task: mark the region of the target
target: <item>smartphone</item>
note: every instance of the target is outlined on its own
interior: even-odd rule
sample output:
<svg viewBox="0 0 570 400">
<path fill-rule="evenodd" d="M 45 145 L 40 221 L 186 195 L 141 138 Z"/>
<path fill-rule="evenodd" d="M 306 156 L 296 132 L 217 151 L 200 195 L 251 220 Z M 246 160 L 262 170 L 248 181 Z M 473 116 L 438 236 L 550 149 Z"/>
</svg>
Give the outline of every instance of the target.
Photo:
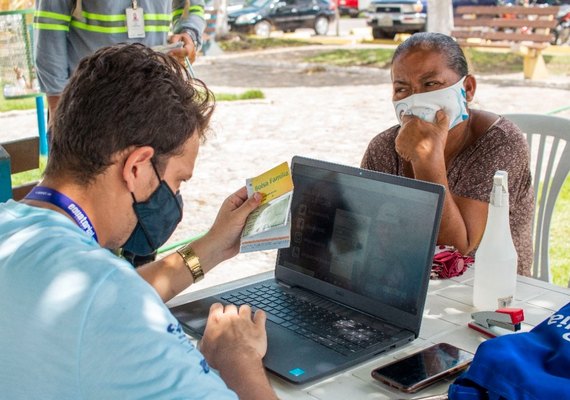
<svg viewBox="0 0 570 400">
<path fill-rule="evenodd" d="M 445 343 L 439 343 L 399 360 L 373 370 L 371 374 L 373 378 L 381 382 L 406 393 L 413 393 L 447 377 L 455 374 L 467 368 L 473 359 L 473 354 L 449 344 Z"/>
</svg>

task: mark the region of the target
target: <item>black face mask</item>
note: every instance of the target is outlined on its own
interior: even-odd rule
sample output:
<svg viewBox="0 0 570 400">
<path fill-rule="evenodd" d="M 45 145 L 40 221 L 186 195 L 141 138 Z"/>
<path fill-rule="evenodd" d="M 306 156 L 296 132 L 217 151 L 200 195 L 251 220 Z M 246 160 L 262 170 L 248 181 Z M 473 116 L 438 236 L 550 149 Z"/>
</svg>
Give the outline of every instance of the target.
<svg viewBox="0 0 570 400">
<path fill-rule="evenodd" d="M 158 188 L 152 193 L 148 200 L 141 202 L 136 201 L 133 192 L 133 206 L 138 222 L 130 236 L 123 246 L 124 250 L 139 256 L 148 255 L 152 253 L 165 243 L 174 231 L 182 218 L 183 202 L 182 198 L 179 192 L 175 194 L 164 180 L 160 179 L 154 163 L 152 165 L 155 172 L 160 181 Z"/>
</svg>

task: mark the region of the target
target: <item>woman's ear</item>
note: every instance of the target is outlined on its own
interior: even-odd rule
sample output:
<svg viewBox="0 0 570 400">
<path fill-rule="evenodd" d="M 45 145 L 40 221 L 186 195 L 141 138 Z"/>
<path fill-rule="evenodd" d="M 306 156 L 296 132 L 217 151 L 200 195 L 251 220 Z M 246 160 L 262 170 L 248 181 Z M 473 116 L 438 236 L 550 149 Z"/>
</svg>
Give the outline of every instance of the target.
<svg viewBox="0 0 570 400">
<path fill-rule="evenodd" d="M 154 149 L 149 146 L 144 146 L 135 148 L 127 153 L 122 171 L 122 175 L 127 185 L 128 190 L 132 193 L 135 191 L 136 183 L 142 179 L 146 182 L 149 181 L 148 177 L 155 173 L 151 164 L 151 160 L 154 155 Z"/>
<path fill-rule="evenodd" d="M 470 74 L 469 74 L 465 76 L 464 84 L 464 88 L 466 92 L 466 98 L 468 103 L 472 101 L 475 95 L 477 85 L 476 80 L 474 76 Z"/>
</svg>

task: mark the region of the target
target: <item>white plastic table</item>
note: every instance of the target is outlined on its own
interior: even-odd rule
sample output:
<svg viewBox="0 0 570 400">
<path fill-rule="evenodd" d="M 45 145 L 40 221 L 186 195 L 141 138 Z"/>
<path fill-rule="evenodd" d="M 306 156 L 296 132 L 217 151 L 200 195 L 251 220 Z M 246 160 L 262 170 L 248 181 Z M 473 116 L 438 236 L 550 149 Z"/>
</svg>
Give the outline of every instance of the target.
<svg viewBox="0 0 570 400">
<path fill-rule="evenodd" d="M 380 384 L 371 378 L 370 373 L 375 368 L 435 343 L 446 342 L 474 353 L 479 345 L 486 337 L 466 326 L 471 320 L 471 313 L 475 310 L 471 304 L 472 294 L 473 271 L 469 270 L 462 276 L 454 279 L 430 281 L 419 338 L 402 348 L 381 355 L 365 363 L 339 373 L 331 377 L 303 386 L 292 385 L 269 373 L 271 382 L 279 397 L 284 400 L 313 400 L 317 399 L 330 400 L 412 399 L 446 392 L 451 380 L 444 381 L 412 395 L 404 394 Z M 515 307 L 524 308 L 525 318 L 521 330 L 527 331 L 541 322 L 570 301 L 570 289 L 560 287 L 534 279 L 518 276 Z M 180 295 L 169 302 L 168 306 L 174 306 L 236 287 L 246 283 L 253 283 L 273 276 L 273 271 L 255 275 L 236 281 Z"/>
</svg>

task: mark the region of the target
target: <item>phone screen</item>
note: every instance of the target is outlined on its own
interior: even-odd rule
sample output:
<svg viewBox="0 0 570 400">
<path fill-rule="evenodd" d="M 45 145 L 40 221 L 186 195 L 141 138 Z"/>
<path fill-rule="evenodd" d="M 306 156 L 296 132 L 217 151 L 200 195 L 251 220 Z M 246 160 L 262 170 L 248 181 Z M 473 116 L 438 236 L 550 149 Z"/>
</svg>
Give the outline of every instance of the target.
<svg viewBox="0 0 570 400">
<path fill-rule="evenodd" d="M 460 371 L 468 366 L 472 360 L 473 354 L 446 343 L 440 343 L 420 351 L 402 359 L 376 369 L 372 371 L 373 378 L 403 391 L 408 392 L 416 391 L 444 377 Z"/>
</svg>

